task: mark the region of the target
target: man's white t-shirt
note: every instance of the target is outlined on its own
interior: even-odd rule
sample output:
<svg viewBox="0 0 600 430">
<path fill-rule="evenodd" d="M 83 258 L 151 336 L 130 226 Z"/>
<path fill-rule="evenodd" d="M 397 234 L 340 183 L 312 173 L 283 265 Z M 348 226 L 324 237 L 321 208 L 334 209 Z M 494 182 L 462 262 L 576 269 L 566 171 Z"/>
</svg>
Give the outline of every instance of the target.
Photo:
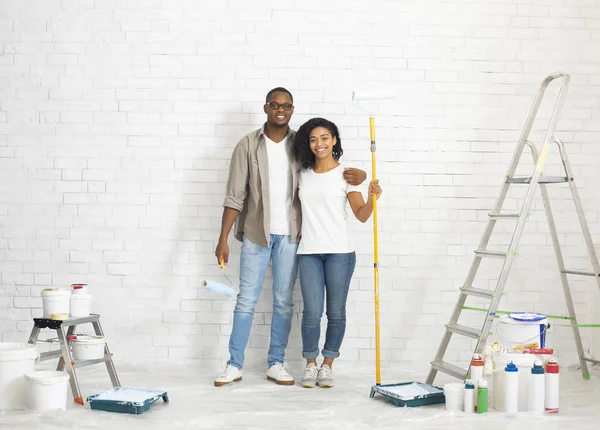
<svg viewBox="0 0 600 430">
<path fill-rule="evenodd" d="M 361 187 L 348 184 L 343 176 L 344 166 L 341 164 L 327 173 L 316 173 L 311 169 L 301 169 L 299 177 L 299 197 L 301 202 L 302 216 L 301 239 L 298 250 L 298 254 L 316 254 L 349 253 L 355 250 L 348 218 L 349 215 L 354 216 L 347 200 L 347 194 L 351 192 L 361 192 Z"/>
<path fill-rule="evenodd" d="M 270 217 L 270 234 L 281 235 L 291 235 L 290 218 L 292 169 L 287 150 L 286 151 L 288 137 L 277 143 L 271 140 L 265 135 L 268 159 L 269 177 Z"/>
</svg>

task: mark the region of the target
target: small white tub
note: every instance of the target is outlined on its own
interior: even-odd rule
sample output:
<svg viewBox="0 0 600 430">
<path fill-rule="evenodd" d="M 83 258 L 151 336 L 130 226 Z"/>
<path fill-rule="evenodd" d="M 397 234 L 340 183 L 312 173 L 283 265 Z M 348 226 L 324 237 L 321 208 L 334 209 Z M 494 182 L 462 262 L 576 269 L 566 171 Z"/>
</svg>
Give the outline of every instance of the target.
<svg viewBox="0 0 600 430">
<path fill-rule="evenodd" d="M 70 317 L 75 318 L 82 317 L 86 317 L 90 315 L 91 311 L 91 307 L 92 295 L 85 293 L 73 293 L 70 298 Z"/>
<path fill-rule="evenodd" d="M 74 360 L 87 360 L 98 359 L 104 357 L 104 348 L 106 341 L 103 336 L 96 336 L 80 335 L 78 336 L 69 336 L 71 346 Z"/>
<path fill-rule="evenodd" d="M 65 410 L 67 402 L 69 374 L 63 371 L 35 371 L 25 375 L 28 391 L 28 408 L 35 411 Z"/>
<path fill-rule="evenodd" d="M 70 299 L 71 293 L 70 289 L 44 289 L 41 294 L 43 301 L 43 310 L 44 318 L 51 318 L 52 314 L 70 314 Z"/>
<path fill-rule="evenodd" d="M 9 342 L 1 342 L 0 347 L 0 410 L 17 409 L 24 409 L 27 407 L 26 386 L 24 375 L 34 370 L 35 361 L 39 355 L 35 345 L 23 343 Z"/>
</svg>

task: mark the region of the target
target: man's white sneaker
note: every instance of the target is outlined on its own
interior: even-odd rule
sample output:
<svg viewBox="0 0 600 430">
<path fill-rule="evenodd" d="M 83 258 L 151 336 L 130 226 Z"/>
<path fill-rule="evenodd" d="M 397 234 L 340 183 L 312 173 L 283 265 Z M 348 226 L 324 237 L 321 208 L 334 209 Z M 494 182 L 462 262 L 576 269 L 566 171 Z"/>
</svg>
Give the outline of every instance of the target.
<svg viewBox="0 0 600 430">
<path fill-rule="evenodd" d="M 214 385 L 218 387 L 229 384 L 233 382 L 237 382 L 242 380 L 242 370 L 230 364 L 227 364 L 224 371 L 219 377 L 214 380 Z"/>
<path fill-rule="evenodd" d="M 308 363 L 304 370 L 304 374 L 301 381 L 301 385 L 306 388 L 314 388 L 317 382 L 318 368 L 315 363 Z"/>
<path fill-rule="evenodd" d="M 320 387 L 329 388 L 334 386 L 334 382 L 332 373 L 332 369 L 327 365 L 323 364 L 318 372 L 317 383 Z"/>
<path fill-rule="evenodd" d="M 276 363 L 270 367 L 267 371 L 267 379 L 275 382 L 279 385 L 294 385 L 294 379 L 287 371 L 282 363 Z"/>
</svg>

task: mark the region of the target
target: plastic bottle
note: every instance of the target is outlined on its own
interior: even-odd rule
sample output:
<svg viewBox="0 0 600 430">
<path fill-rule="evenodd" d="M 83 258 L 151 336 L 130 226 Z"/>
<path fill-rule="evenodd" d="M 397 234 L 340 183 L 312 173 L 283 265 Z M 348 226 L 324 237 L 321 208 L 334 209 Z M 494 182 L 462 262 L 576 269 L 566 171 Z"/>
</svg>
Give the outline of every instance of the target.
<svg viewBox="0 0 600 430">
<path fill-rule="evenodd" d="M 484 366 L 484 362 L 482 358 L 481 354 L 475 353 L 473 357 L 471 364 L 470 373 L 470 379 L 475 382 L 475 390 L 477 390 L 477 385 L 479 380 L 483 379 Z M 477 411 L 478 406 L 478 400 L 476 397 L 475 404 L 475 411 Z"/>
<path fill-rule="evenodd" d="M 469 379 L 465 381 L 464 400 L 464 411 L 468 413 L 475 413 L 475 394 L 476 394 L 474 382 Z"/>
<path fill-rule="evenodd" d="M 518 411 L 519 383 L 518 367 L 511 361 L 505 368 L 504 382 L 505 412 L 510 416 L 515 416 Z"/>
<path fill-rule="evenodd" d="M 486 413 L 488 410 L 488 393 L 487 380 L 482 379 L 478 381 L 477 398 L 478 406 L 477 413 L 480 414 Z"/>
<path fill-rule="evenodd" d="M 545 410 L 549 413 L 558 413 L 559 409 L 559 366 L 555 357 L 551 357 L 546 365 L 545 384 Z"/>
<path fill-rule="evenodd" d="M 535 360 L 533 368 L 531 370 L 529 389 L 529 410 L 537 414 L 543 414 L 545 409 L 545 373 L 542 361 L 540 360 Z"/>
</svg>

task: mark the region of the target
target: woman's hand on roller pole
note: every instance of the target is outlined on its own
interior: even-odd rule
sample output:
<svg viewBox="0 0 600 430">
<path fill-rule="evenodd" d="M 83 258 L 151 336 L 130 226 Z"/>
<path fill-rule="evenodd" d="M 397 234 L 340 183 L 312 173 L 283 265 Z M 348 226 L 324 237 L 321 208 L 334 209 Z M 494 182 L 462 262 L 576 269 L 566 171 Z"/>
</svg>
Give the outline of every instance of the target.
<svg viewBox="0 0 600 430">
<path fill-rule="evenodd" d="M 379 184 L 379 180 L 377 179 L 378 180 L 371 181 L 369 185 L 369 191 L 368 189 L 369 199 L 372 200 L 372 196 L 375 196 L 378 200 L 382 193 L 382 190 Z"/>
<path fill-rule="evenodd" d="M 228 244 L 226 240 L 219 240 L 215 253 L 215 255 L 217 258 L 217 263 L 220 265 L 224 264 L 225 265 L 229 264 L 228 263 L 228 258 L 230 250 Z"/>
</svg>

